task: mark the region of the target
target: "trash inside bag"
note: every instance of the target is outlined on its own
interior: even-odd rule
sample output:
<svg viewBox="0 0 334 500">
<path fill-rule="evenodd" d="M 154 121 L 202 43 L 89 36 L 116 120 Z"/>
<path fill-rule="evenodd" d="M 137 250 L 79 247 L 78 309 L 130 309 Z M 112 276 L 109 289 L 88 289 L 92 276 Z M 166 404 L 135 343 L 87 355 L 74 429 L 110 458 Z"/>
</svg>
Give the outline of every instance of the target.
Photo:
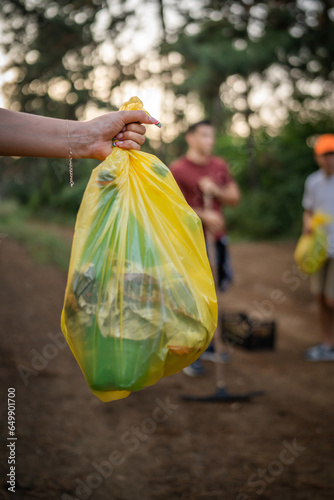
<svg viewBox="0 0 334 500">
<path fill-rule="evenodd" d="M 193 210 L 188 206 L 169 169 L 157 158 L 150 154 L 114 147 L 112 152 L 92 173 L 77 216 L 61 322 L 63 333 L 93 393 L 105 402 L 126 397 L 132 392 L 154 384 L 161 378 L 176 373 L 197 359 L 209 344 L 217 325 L 217 303 L 214 283 L 207 257 L 201 222 Z M 142 102 L 137 98 L 133 98 L 120 109 L 142 109 Z"/>
<path fill-rule="evenodd" d="M 315 212 L 311 220 L 311 234 L 303 234 L 299 239 L 294 254 L 295 261 L 301 271 L 307 274 L 313 274 L 321 268 L 325 262 L 328 256 L 328 249 L 327 234 L 323 227 L 331 222 L 332 218 L 330 215 L 319 212 Z"/>
</svg>

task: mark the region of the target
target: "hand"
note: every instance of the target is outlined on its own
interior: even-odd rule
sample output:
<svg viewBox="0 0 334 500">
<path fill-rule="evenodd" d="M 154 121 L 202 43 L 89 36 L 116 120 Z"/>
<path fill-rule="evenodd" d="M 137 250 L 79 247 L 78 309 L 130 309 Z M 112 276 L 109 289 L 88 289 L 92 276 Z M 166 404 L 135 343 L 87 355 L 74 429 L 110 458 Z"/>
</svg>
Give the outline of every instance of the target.
<svg viewBox="0 0 334 500">
<path fill-rule="evenodd" d="M 204 210 L 202 213 L 201 218 L 205 229 L 214 234 L 218 234 L 223 232 L 224 228 L 224 220 L 222 214 L 213 210 Z"/>
<path fill-rule="evenodd" d="M 203 194 L 206 195 L 213 197 L 217 196 L 219 192 L 219 188 L 213 180 L 209 177 L 202 177 L 198 182 L 199 187 Z"/>
<path fill-rule="evenodd" d="M 310 225 L 308 225 L 304 224 L 303 229 L 303 234 L 308 235 L 312 234 L 312 227 L 311 229 Z"/>
<path fill-rule="evenodd" d="M 308 235 L 312 234 L 313 230 L 312 231 L 312 226 L 313 212 L 309 210 L 305 210 L 303 214 L 303 234 Z"/>
<path fill-rule="evenodd" d="M 73 146 L 73 158 L 92 158 L 100 160 L 104 160 L 112 151 L 112 142 L 118 147 L 125 149 L 131 149 L 140 150 L 141 145 L 145 142 L 145 135 L 146 130 L 142 123 L 161 126 L 158 120 L 148 115 L 143 111 L 119 111 L 103 115 L 87 122 L 70 122 L 73 129 L 71 132 L 71 143 L 75 144 L 79 142 L 78 147 Z M 78 136 L 85 136 L 85 141 L 78 141 Z"/>
</svg>

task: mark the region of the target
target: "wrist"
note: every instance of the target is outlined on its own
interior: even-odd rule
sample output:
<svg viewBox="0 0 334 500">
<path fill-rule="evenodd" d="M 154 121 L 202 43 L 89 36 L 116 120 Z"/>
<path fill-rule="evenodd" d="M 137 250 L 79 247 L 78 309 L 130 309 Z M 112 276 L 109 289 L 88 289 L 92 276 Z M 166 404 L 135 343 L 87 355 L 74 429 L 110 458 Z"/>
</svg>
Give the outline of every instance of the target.
<svg viewBox="0 0 334 500">
<path fill-rule="evenodd" d="M 222 204 L 225 202 L 224 197 L 225 199 L 224 192 L 224 188 L 217 186 L 216 187 L 215 193 L 214 197 Z"/>
<path fill-rule="evenodd" d="M 68 121 L 68 129 L 69 133 L 68 142 L 68 150 L 72 149 L 72 155 L 74 159 L 90 158 L 94 158 L 94 142 L 95 142 L 89 129 L 89 123 L 85 122 L 75 121 Z"/>
</svg>

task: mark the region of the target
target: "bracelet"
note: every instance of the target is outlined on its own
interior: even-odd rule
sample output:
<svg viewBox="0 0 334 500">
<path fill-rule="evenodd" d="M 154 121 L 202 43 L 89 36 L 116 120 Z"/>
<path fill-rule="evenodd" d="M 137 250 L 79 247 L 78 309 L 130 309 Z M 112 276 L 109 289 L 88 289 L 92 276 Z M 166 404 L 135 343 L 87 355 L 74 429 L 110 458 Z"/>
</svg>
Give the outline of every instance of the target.
<svg viewBox="0 0 334 500">
<path fill-rule="evenodd" d="M 68 119 L 66 122 L 67 124 L 68 139 L 69 155 L 69 174 L 70 182 L 70 186 L 72 189 L 74 185 L 73 174 L 73 162 L 72 164 L 73 157 L 73 153 L 71 147 L 70 140 L 69 123 Z"/>
</svg>

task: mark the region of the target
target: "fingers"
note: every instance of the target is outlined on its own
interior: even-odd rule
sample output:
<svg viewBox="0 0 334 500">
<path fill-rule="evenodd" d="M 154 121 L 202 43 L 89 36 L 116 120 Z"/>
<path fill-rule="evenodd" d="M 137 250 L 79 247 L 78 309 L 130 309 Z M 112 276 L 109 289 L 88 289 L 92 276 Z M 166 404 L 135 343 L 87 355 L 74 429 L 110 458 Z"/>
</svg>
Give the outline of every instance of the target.
<svg viewBox="0 0 334 500">
<path fill-rule="evenodd" d="M 211 179 L 207 177 L 202 177 L 198 182 L 199 187 L 202 191 L 203 192 L 208 194 L 211 189 L 212 185 L 212 181 Z"/>
<path fill-rule="evenodd" d="M 160 128 L 161 128 L 161 123 L 157 119 L 152 117 L 148 115 L 143 111 L 120 111 L 121 114 L 122 112 L 122 119 L 124 122 L 124 124 L 128 124 L 136 122 L 148 124 L 154 124 Z"/>
<path fill-rule="evenodd" d="M 126 131 L 133 132 L 141 134 L 145 134 L 146 130 L 146 128 L 145 126 L 138 123 L 131 123 L 127 125 L 126 126 Z"/>
<path fill-rule="evenodd" d="M 144 134 L 136 133 L 137 132 L 125 131 L 127 132 L 122 132 L 118 134 L 115 138 L 117 140 L 113 140 L 113 145 L 124 148 L 125 149 L 137 149 L 139 150 L 141 145 L 143 145 L 145 141 L 145 137 Z M 136 147 L 132 147 L 135 143 Z"/>
<path fill-rule="evenodd" d="M 123 149 L 131 149 L 140 150 L 141 145 L 145 142 L 145 135 L 146 129 L 142 123 L 149 124 L 154 124 L 160 128 L 161 124 L 158 120 L 148 115 L 143 111 L 119 111 L 120 115 L 125 125 L 122 129 L 113 139 L 112 144 Z"/>
<path fill-rule="evenodd" d="M 122 128 L 118 128 L 119 132 L 112 138 L 112 145 L 124 149 L 132 149 L 139 150 L 145 141 L 145 137 L 146 127 L 141 123 L 150 124 L 154 124 L 160 128 L 161 126 L 160 122 L 154 118 L 148 115 L 143 111 L 120 111 L 115 113 L 124 125 Z"/>
<path fill-rule="evenodd" d="M 146 128 L 142 125 L 138 123 L 131 123 L 122 128 L 121 132 L 116 135 L 113 142 L 114 145 L 123 149 L 133 149 L 140 150 L 140 146 L 144 144 L 145 140 L 145 136 Z"/>
<path fill-rule="evenodd" d="M 146 131 L 146 128 L 138 123 L 131 123 L 124 127 L 123 127 L 122 131 L 115 136 L 116 139 L 123 139 L 124 141 L 124 137 L 131 139 L 133 137 L 129 137 L 129 132 L 132 132 L 138 135 L 144 135 Z"/>
<path fill-rule="evenodd" d="M 119 141 L 113 142 L 113 146 L 117 146 L 118 148 L 127 149 L 135 149 L 138 151 L 140 150 L 140 146 L 142 146 L 143 145 L 145 141 L 145 137 L 141 136 L 137 137 L 139 138 L 135 138 L 135 140 L 131 139 L 126 139 L 122 141 Z"/>
<path fill-rule="evenodd" d="M 218 224 L 211 223 L 207 225 L 207 229 L 211 232 L 217 234 L 215 233 L 220 233 L 222 230 L 222 226 Z"/>
<path fill-rule="evenodd" d="M 214 224 L 212 224 L 212 232 L 217 233 L 219 233 L 223 231 L 223 225 L 218 223 Z"/>
</svg>

